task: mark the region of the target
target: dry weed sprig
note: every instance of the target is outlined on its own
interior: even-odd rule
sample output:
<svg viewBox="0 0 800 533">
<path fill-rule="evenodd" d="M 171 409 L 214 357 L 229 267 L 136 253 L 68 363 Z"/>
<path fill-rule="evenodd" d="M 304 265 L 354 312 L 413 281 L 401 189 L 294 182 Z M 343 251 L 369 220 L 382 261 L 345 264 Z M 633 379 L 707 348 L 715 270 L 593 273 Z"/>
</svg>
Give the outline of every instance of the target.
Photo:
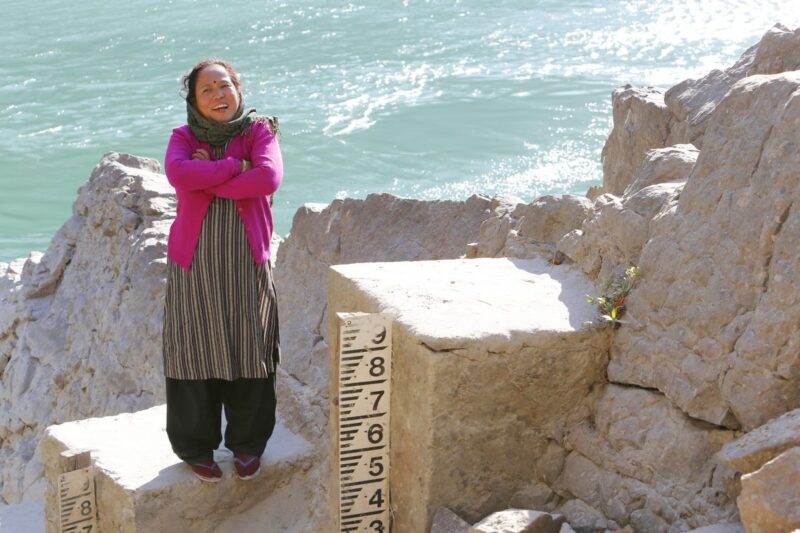
<svg viewBox="0 0 800 533">
<path fill-rule="evenodd" d="M 604 286 L 601 295 L 595 297 L 587 294 L 587 301 L 591 304 L 597 305 L 602 314 L 602 317 L 614 325 L 615 328 L 619 327 L 620 323 L 619 319 L 625 311 L 625 299 L 630 290 L 634 287 L 640 276 L 640 268 L 636 266 L 631 266 L 625 269 L 624 275 L 614 277 L 607 282 Z"/>
</svg>

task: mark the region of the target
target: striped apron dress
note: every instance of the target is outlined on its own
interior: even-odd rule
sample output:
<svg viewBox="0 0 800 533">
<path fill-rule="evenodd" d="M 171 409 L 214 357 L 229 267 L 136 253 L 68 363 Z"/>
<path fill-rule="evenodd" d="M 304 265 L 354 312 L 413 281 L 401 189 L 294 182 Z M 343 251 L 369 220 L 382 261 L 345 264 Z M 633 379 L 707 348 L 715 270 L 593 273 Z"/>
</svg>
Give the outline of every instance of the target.
<svg viewBox="0 0 800 533">
<path fill-rule="evenodd" d="M 244 225 L 233 199 L 215 197 L 206 213 L 190 271 L 186 271 L 169 259 L 163 328 L 164 376 L 177 379 L 208 379 L 267 378 L 281 361 L 277 297 L 270 260 L 258 266 L 251 253 Z M 217 159 L 222 158 L 221 151 L 216 152 Z"/>
</svg>

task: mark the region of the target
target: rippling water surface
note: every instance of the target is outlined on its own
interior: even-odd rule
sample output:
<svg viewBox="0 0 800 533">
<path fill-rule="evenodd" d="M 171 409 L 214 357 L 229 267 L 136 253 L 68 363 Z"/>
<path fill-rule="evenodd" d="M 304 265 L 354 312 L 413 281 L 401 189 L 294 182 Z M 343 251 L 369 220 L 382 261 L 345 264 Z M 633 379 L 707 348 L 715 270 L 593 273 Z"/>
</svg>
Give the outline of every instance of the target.
<svg viewBox="0 0 800 533">
<path fill-rule="evenodd" d="M 296 2 L 129 0 L 125 2 L 6 1 L 0 39 L 4 54 L 0 66 L 0 187 L 0 261 L 46 248 L 53 234 L 70 214 L 76 192 L 105 151 L 121 151 L 162 159 L 171 128 L 185 123 L 185 107 L 178 94 L 178 77 L 204 56 L 227 57 L 243 75 L 246 104 L 280 118 L 286 173 L 275 203 L 276 230 L 283 236 L 289 231 L 293 212 L 304 202 L 327 202 L 336 197 L 363 197 L 379 190 L 406 197 L 463 199 L 476 192 L 514 195 L 528 201 L 544 193 L 581 193 L 601 180 L 599 154 L 610 127 L 610 92 L 624 82 L 666 88 L 683 79 L 728 66 L 778 20 L 791 27 L 800 26 L 800 1 L 787 1 L 562 1 Z"/>
</svg>

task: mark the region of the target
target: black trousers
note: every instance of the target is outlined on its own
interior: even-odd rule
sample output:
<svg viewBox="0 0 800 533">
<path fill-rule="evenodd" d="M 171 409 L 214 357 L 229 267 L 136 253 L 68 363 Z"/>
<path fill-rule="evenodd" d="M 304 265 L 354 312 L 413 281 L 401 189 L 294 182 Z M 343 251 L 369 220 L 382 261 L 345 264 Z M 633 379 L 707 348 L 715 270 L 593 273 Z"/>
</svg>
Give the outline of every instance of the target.
<svg viewBox="0 0 800 533">
<path fill-rule="evenodd" d="M 276 418 L 276 399 L 275 372 L 267 378 L 240 378 L 232 381 L 220 379 L 180 379 L 166 378 L 167 434 L 174 453 L 184 461 L 194 462 L 213 458 L 213 452 L 222 441 L 221 428 L 221 412 L 224 407 L 227 424 L 225 435 L 225 446 L 235 453 L 245 453 L 261 456 L 274 429 Z"/>
</svg>

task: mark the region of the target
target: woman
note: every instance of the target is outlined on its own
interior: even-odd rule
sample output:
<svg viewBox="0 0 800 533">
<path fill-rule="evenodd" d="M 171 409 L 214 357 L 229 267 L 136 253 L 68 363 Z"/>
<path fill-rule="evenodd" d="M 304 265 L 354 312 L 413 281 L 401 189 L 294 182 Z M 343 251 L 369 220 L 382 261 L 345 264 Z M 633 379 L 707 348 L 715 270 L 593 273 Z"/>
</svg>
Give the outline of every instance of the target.
<svg viewBox="0 0 800 533">
<path fill-rule="evenodd" d="M 253 115 L 255 108 L 244 111 L 241 84 L 235 70 L 225 60 L 211 59 L 198 63 L 182 80 L 186 95 L 188 124 L 172 130 L 165 156 L 165 174 L 177 193 L 177 215 L 170 229 L 167 254 L 168 272 L 164 316 L 163 349 L 167 407 L 167 433 L 173 450 L 202 481 L 217 482 L 223 474 L 212 453 L 221 442 L 221 408 L 226 416 L 225 446 L 233 452 L 237 476 L 248 480 L 259 473 L 261 456 L 274 429 L 276 405 L 275 370 L 281 359 L 276 294 L 269 257 L 273 223 L 269 198 L 279 188 L 283 175 L 283 162 L 278 140 L 277 119 Z"/>
</svg>

